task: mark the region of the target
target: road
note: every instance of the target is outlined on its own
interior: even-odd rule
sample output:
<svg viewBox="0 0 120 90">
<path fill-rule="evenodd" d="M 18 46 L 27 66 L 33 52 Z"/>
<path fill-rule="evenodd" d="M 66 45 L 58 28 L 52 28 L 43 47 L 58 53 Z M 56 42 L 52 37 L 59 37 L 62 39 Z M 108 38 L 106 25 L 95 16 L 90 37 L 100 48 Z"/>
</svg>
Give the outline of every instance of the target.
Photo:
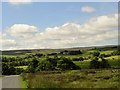
<svg viewBox="0 0 120 90">
<path fill-rule="evenodd" d="M 2 88 L 21 88 L 19 78 L 21 76 L 17 75 L 9 75 L 11 76 L 6 76 L 2 78 Z"/>
</svg>

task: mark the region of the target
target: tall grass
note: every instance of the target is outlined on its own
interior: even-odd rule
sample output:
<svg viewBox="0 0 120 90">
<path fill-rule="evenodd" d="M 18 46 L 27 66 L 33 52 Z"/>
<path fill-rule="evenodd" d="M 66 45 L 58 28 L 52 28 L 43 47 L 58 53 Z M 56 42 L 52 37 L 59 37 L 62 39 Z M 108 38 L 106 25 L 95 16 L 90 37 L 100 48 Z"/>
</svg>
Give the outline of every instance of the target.
<svg viewBox="0 0 120 90">
<path fill-rule="evenodd" d="M 51 81 L 53 80 L 47 79 L 39 75 L 35 75 L 34 78 L 30 79 L 29 80 L 29 84 L 28 82 L 29 87 L 34 88 L 61 88 L 61 85 L 59 83 L 55 82 Z M 28 76 L 31 77 L 33 76 Z"/>
<path fill-rule="evenodd" d="M 31 88 L 120 88 L 120 84 L 119 83 L 120 79 L 119 75 L 120 77 L 119 71 L 120 71 L 119 69 L 115 69 L 94 70 L 96 69 L 91 70 L 87 69 L 89 70 L 74 70 L 66 71 L 59 73 L 55 73 L 48 71 L 47 71 L 43 73 L 39 72 L 41 73 L 28 74 L 28 76 L 26 80 L 28 81 L 28 86 Z"/>
</svg>

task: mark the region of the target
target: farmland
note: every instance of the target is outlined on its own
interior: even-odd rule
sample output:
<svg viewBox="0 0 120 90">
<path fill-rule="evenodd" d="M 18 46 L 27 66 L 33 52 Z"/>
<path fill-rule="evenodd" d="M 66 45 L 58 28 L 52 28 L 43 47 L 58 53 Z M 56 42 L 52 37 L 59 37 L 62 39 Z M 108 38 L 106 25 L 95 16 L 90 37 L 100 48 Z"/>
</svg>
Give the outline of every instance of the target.
<svg viewBox="0 0 120 90">
<path fill-rule="evenodd" d="M 3 51 L 2 59 L 3 69 L 3 75 L 14 75 L 19 74 L 23 80 L 25 83 L 26 81 L 26 87 L 31 88 L 102 88 L 119 88 L 119 79 L 120 73 L 119 75 L 120 65 L 120 58 L 119 60 L 120 55 L 120 51 L 119 51 L 117 46 L 102 46 L 100 47 L 89 47 L 75 48 L 55 49 L 48 49 L 28 50 L 21 50 L 7 51 Z"/>
</svg>

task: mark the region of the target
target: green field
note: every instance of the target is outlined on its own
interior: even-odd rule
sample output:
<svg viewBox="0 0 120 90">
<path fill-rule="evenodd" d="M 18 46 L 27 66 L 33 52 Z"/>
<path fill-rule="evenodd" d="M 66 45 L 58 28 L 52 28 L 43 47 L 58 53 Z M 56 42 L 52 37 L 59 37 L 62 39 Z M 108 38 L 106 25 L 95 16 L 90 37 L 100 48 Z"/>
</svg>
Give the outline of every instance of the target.
<svg viewBox="0 0 120 90">
<path fill-rule="evenodd" d="M 28 66 L 16 66 L 16 68 L 24 68 L 22 69 L 26 70 Z"/>
</svg>

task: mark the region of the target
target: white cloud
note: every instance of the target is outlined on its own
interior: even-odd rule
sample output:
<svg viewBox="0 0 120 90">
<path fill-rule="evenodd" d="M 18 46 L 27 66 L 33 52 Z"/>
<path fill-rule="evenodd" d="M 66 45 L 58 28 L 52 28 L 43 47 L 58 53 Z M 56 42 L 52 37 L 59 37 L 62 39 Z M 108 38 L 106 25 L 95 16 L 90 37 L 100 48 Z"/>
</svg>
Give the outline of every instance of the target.
<svg viewBox="0 0 120 90">
<path fill-rule="evenodd" d="M 118 15 L 116 14 L 112 14 L 114 15 L 105 16 L 101 16 L 95 17 L 91 19 L 87 22 L 84 24 L 80 24 L 82 25 L 75 23 L 66 23 L 60 26 L 56 26 L 51 28 L 51 27 L 46 28 L 43 32 L 40 32 L 37 28 L 37 27 L 25 24 L 15 24 L 8 29 L 6 35 L 4 35 L 5 37 L 9 35 L 11 37 L 3 39 L 6 40 L 3 42 L 7 45 L 3 48 L 8 49 L 22 49 L 47 48 L 63 48 L 68 47 L 83 46 L 98 45 L 98 43 L 104 44 L 103 42 L 109 43 L 108 40 L 118 39 L 118 29 L 117 31 L 118 24 Z M 11 45 L 6 44 L 6 42 L 8 41 Z"/>
<path fill-rule="evenodd" d="M 15 47 L 16 43 L 16 41 L 11 39 L 7 39 L 6 36 L 6 34 L 0 32 L 0 49 L 9 49 L 11 47 Z"/>
<path fill-rule="evenodd" d="M 9 0 L 9 4 L 10 3 L 14 5 L 25 4 L 31 3 L 33 1 L 31 0 Z"/>
<path fill-rule="evenodd" d="M 14 25 L 10 27 L 7 31 L 10 35 L 14 37 L 18 38 L 22 37 L 20 38 L 25 38 L 32 37 L 33 34 L 37 33 L 38 30 L 37 27 L 25 24 L 14 24 Z"/>
<path fill-rule="evenodd" d="M 90 13 L 95 11 L 95 8 L 89 6 L 85 6 L 81 8 L 81 11 L 84 12 Z"/>
</svg>

